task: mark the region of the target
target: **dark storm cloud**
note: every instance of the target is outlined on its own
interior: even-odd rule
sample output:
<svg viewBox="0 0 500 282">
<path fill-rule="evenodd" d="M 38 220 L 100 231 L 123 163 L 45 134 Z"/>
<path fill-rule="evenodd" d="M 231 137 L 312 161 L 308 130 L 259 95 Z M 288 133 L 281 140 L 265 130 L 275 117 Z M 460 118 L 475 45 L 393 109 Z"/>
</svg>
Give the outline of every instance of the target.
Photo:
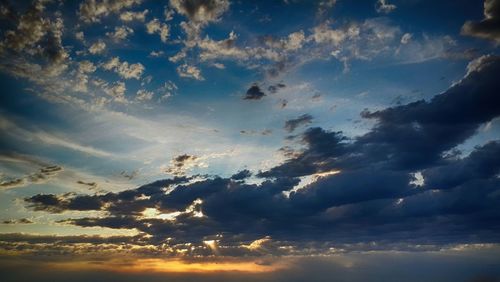
<svg viewBox="0 0 500 282">
<path fill-rule="evenodd" d="M 295 156 L 294 158 L 290 159 L 281 165 L 271 168 L 269 171 L 261 172 L 257 176 L 266 177 L 295 177 L 313 174 L 317 172 L 324 171 L 332 169 L 332 161 L 346 154 L 349 147 L 344 136 L 339 132 L 330 132 L 318 127 L 310 128 L 301 135 L 300 142 L 306 145 L 306 149 L 301 152 L 291 151 L 285 148 L 284 153 Z"/>
<path fill-rule="evenodd" d="M 243 99 L 248 100 L 259 100 L 265 96 L 266 96 L 265 94 L 256 83 L 248 89 Z"/>
<path fill-rule="evenodd" d="M 469 21 L 464 24 L 462 28 L 462 34 L 492 40 L 500 43 L 500 0 L 485 0 L 484 5 L 484 19 L 479 22 Z"/>
<path fill-rule="evenodd" d="M 362 117 L 378 121 L 371 131 L 348 142 L 341 132 L 328 132 L 319 128 L 307 130 L 302 136 L 302 142 L 307 146 L 303 153 L 268 171 L 259 174 L 264 177 L 279 176 L 300 176 L 333 169 L 357 168 L 368 165 L 403 170 L 417 170 L 444 161 L 442 154 L 462 143 L 476 133 L 479 126 L 500 115 L 500 98 L 496 76 L 500 71 L 500 58 L 493 56 L 483 56 L 470 63 L 467 75 L 460 81 L 441 94 L 437 95 L 429 101 L 423 100 L 374 112 L 364 111 Z"/>
<path fill-rule="evenodd" d="M 231 179 L 238 180 L 243 180 L 251 176 L 252 174 L 249 170 L 245 169 L 245 170 L 240 171 L 237 173 L 231 176 Z"/>
<path fill-rule="evenodd" d="M 58 213 L 62 212 L 66 210 L 76 210 L 80 211 L 93 210 L 100 210 L 102 203 L 98 197 L 94 196 L 84 195 L 76 197 L 69 198 L 68 195 L 58 196 L 51 194 L 39 194 L 25 199 L 29 206 L 35 210 L 40 211 L 46 211 L 54 213 Z"/>
<path fill-rule="evenodd" d="M 288 120 L 285 122 L 284 129 L 288 131 L 288 132 L 292 132 L 298 127 L 307 125 L 311 123 L 312 123 L 313 118 L 311 115 L 307 114 L 303 114 L 297 118 Z"/>
<path fill-rule="evenodd" d="M 157 181 L 135 189 L 101 195 L 36 195 L 25 200 L 35 210 L 58 212 L 69 210 L 100 210 L 108 213 L 105 217 L 66 219 L 64 223 L 85 227 L 97 226 L 121 229 L 136 229 L 148 235 L 152 243 L 160 243 L 169 238 L 178 243 L 218 239 L 221 246 L 242 245 L 268 236 L 281 245 L 306 250 L 316 243 L 314 250 L 327 249 L 334 242 L 352 250 L 354 245 L 376 243 L 377 248 L 399 245 L 443 245 L 470 243 L 499 243 L 500 213 L 497 208 L 500 204 L 500 162 L 497 157 L 500 153 L 500 141 L 492 141 L 477 147 L 466 157 L 447 153 L 475 134 L 479 126 L 500 115 L 500 98 L 496 76 L 500 71 L 500 58 L 487 55 L 472 62 L 465 77 L 447 90 L 428 101 L 419 101 L 373 112 L 363 111 L 363 117 L 376 120 L 376 124 L 367 134 L 349 140 L 342 133 L 318 128 L 309 128 L 304 133 L 291 138 L 304 146 L 302 150 L 283 147 L 290 158 L 282 164 L 256 175 L 265 179 L 259 184 L 249 184 L 244 179 L 250 175 L 250 171 L 243 171 L 229 178 L 214 177 L 197 181 L 187 178 L 176 178 Z M 162 213 L 177 212 L 174 220 L 143 216 L 142 212 L 147 208 L 153 208 Z M 172 160 L 181 166 L 193 156 L 181 155 Z M 309 176 L 314 179 L 299 189 L 300 176 Z M 422 183 L 415 184 L 417 170 L 423 176 Z M 232 255 L 244 253 L 221 248 Z"/>
</svg>

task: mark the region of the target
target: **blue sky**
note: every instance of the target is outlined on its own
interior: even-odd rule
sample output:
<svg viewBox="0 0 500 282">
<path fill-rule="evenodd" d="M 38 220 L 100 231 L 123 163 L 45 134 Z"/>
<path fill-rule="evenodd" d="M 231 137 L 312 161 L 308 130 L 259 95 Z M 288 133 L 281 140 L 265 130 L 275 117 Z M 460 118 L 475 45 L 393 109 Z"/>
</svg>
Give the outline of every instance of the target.
<svg viewBox="0 0 500 282">
<path fill-rule="evenodd" d="M 110 236 L 141 249 L 165 251 L 172 260 L 189 260 L 195 257 L 246 263 L 241 257 L 263 258 L 330 255 L 336 252 L 402 251 L 411 253 L 423 245 L 427 251 L 467 249 L 468 253 L 488 245 L 488 250 L 478 256 L 497 252 L 500 216 L 493 206 L 499 203 L 499 163 L 492 156 L 498 153 L 500 133 L 497 72 L 500 36 L 499 1 L 360 0 L 284 1 L 172 0 L 168 1 L 126 0 L 41 1 L 0 1 L 0 82 L 3 88 L 0 97 L 0 204 L 2 208 L 0 228 L 1 258 L 8 258 L 7 249 L 26 241 L 22 251 L 30 259 L 65 248 L 80 247 L 94 234 L 96 247 Z M 61 236 L 65 246 L 50 245 L 50 236 Z M 156 254 L 146 252 L 135 255 L 138 260 L 154 258 Z M 111 256 L 109 265 L 115 267 L 116 258 Z M 353 228 L 351 237 L 345 229 Z"/>
</svg>

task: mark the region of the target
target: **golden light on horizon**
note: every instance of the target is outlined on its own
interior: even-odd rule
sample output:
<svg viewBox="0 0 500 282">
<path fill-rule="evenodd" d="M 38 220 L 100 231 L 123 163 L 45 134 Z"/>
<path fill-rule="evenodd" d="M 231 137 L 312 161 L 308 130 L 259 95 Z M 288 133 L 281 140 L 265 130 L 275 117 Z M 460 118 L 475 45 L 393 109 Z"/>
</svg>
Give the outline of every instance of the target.
<svg viewBox="0 0 500 282">
<path fill-rule="evenodd" d="M 100 270 L 118 272 L 126 272 L 135 273 L 148 272 L 171 273 L 206 273 L 229 272 L 264 273 L 286 268 L 286 264 L 277 262 L 270 264 L 260 264 L 257 260 L 215 259 L 212 261 L 190 261 L 177 258 L 171 259 L 147 259 L 123 260 L 113 259 L 101 264 L 97 264 L 92 261 L 62 262 L 52 263 L 48 264 L 49 268 L 55 269 L 76 270 Z"/>
</svg>

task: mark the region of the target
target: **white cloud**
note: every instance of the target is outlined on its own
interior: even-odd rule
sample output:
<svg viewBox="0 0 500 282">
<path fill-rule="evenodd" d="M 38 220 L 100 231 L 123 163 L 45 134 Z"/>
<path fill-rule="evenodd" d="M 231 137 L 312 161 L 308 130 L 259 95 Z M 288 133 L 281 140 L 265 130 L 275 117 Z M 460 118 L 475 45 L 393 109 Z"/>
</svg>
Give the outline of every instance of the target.
<svg viewBox="0 0 500 282">
<path fill-rule="evenodd" d="M 164 23 L 162 23 L 157 19 L 155 18 L 146 24 L 146 29 L 148 34 L 154 34 L 156 33 L 160 35 L 160 37 L 161 41 L 165 43 L 167 41 L 169 34 L 170 30 L 168 25 Z"/>
<path fill-rule="evenodd" d="M 78 68 L 81 73 L 92 73 L 96 71 L 96 66 L 91 62 L 87 60 L 85 60 L 78 63 Z"/>
<path fill-rule="evenodd" d="M 164 56 L 164 52 L 162 51 L 151 51 L 149 55 L 151 57 L 159 57 Z"/>
<path fill-rule="evenodd" d="M 123 78 L 125 79 L 129 79 L 133 78 L 136 79 L 140 79 L 141 76 L 145 69 L 143 65 L 140 63 L 129 64 L 127 61 L 120 62 L 119 57 L 113 57 L 108 61 L 101 66 L 106 70 L 113 70 Z"/>
<path fill-rule="evenodd" d="M 126 103 L 128 102 L 126 98 L 125 97 L 126 87 L 124 82 L 118 81 L 119 82 L 115 82 L 112 86 L 105 86 L 104 89 L 105 93 L 112 97 L 117 102 L 122 103 Z"/>
<path fill-rule="evenodd" d="M 126 11 L 120 14 L 120 20 L 127 22 L 136 20 L 139 21 L 144 22 L 145 20 L 145 18 L 149 11 L 147 8 L 145 11 L 139 12 Z"/>
<path fill-rule="evenodd" d="M 106 47 L 106 44 L 101 40 L 98 41 L 94 43 L 89 47 L 89 51 L 90 53 L 95 55 L 96 54 L 101 54 L 105 51 Z"/>
<path fill-rule="evenodd" d="M 85 36 L 83 31 L 80 31 L 75 33 L 75 38 L 80 41 L 83 42 L 85 42 Z"/>
<path fill-rule="evenodd" d="M 114 32 L 107 32 L 106 35 L 116 41 L 120 41 L 126 39 L 129 35 L 134 33 L 134 30 L 129 27 L 123 26 L 119 26 L 121 27 L 115 27 L 115 28 Z"/>
<path fill-rule="evenodd" d="M 409 33 L 405 33 L 401 38 L 401 44 L 408 44 L 412 38 L 412 34 Z"/>
<path fill-rule="evenodd" d="M 81 20 L 87 23 L 99 22 L 101 18 L 113 13 L 119 13 L 123 8 L 128 8 L 136 4 L 140 4 L 143 0 L 122 0 L 118 1 L 100 0 L 86 0 L 80 4 L 79 9 L 79 15 Z"/>
<path fill-rule="evenodd" d="M 386 0 L 377 0 L 376 7 L 375 5 L 377 13 L 382 13 L 387 14 L 393 11 L 397 8 L 396 5 L 392 4 L 391 4 Z"/>
<path fill-rule="evenodd" d="M 182 66 L 177 67 L 177 73 L 178 73 L 180 77 L 191 78 L 198 80 L 204 80 L 204 79 L 201 74 L 201 72 L 197 67 L 185 64 L 181 65 Z"/>
</svg>

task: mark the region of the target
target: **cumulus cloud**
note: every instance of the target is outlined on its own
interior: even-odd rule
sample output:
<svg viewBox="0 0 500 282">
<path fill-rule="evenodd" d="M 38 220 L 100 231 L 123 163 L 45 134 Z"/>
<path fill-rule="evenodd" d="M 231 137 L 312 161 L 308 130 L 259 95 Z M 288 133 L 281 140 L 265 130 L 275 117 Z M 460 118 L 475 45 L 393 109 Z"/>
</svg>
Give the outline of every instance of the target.
<svg viewBox="0 0 500 282">
<path fill-rule="evenodd" d="M 136 97 L 135 99 L 139 101 L 149 101 L 153 98 L 154 94 L 153 92 L 142 89 L 141 89 L 136 92 Z"/>
<path fill-rule="evenodd" d="M 149 10 L 147 8 L 145 11 L 139 12 L 126 11 L 120 14 L 120 20 L 126 22 L 135 21 L 133 20 L 144 22 L 147 14 L 149 13 Z"/>
<path fill-rule="evenodd" d="M 86 60 L 79 62 L 78 68 L 79 72 L 84 73 L 93 73 L 97 69 L 95 65 L 91 62 L 87 60 Z"/>
<path fill-rule="evenodd" d="M 497 44 L 500 43 L 500 1 L 496 0 L 484 0 L 484 19 L 479 22 L 468 21 L 463 25 L 461 30 L 462 34 L 492 40 L 496 42 Z"/>
<path fill-rule="evenodd" d="M 134 33 L 134 30 L 129 27 L 123 26 L 115 27 L 114 32 L 107 32 L 106 35 L 115 41 L 120 41 L 125 39 L 130 35 Z"/>
<path fill-rule="evenodd" d="M 3 39 L 0 43 L 0 55 L 2 59 L 0 66 L 2 70 L 15 76 L 27 78 L 35 82 L 43 83 L 63 73 L 68 67 L 69 55 L 62 43 L 62 39 L 64 31 L 64 22 L 60 15 L 56 15 L 53 17 L 47 17 L 44 13 L 46 2 L 42 1 L 34 1 L 28 8 L 26 12 L 16 17 L 9 17 L 7 18 L 15 28 L 11 30 L 6 30 Z"/>
<path fill-rule="evenodd" d="M 130 64 L 125 61 L 120 61 L 119 57 L 113 57 L 108 61 L 101 66 L 106 70 L 112 70 L 116 72 L 119 76 L 125 79 L 129 79 L 133 78 L 136 79 L 140 79 L 145 69 L 141 63 L 136 63 Z"/>
<path fill-rule="evenodd" d="M 155 33 L 159 35 L 162 42 L 166 43 L 170 32 L 169 26 L 165 23 L 161 23 L 158 19 L 155 18 L 147 23 L 146 25 L 146 29 L 148 34 L 155 34 Z"/>
<path fill-rule="evenodd" d="M 92 44 L 89 48 L 89 53 L 94 54 L 92 55 L 100 54 L 104 53 L 104 52 L 106 48 L 106 44 L 101 40 L 98 41 Z"/>
<path fill-rule="evenodd" d="M 200 69 L 195 66 L 186 64 L 184 64 L 177 67 L 177 72 L 180 77 L 189 78 L 191 78 L 197 80 L 204 80 L 203 75 L 202 77 Z"/>
<path fill-rule="evenodd" d="M 86 0 L 80 4 L 78 13 L 81 20 L 87 23 L 100 22 L 101 18 L 105 17 L 111 14 L 118 13 L 122 10 L 130 7 L 134 5 L 142 3 L 142 0 L 126 0 L 122 1 L 96 0 Z"/>
<path fill-rule="evenodd" d="M 108 95 L 112 97 L 116 101 L 122 103 L 127 103 L 127 100 L 125 96 L 126 88 L 125 83 L 121 81 L 119 81 L 112 84 L 113 85 L 108 85 L 104 87 L 104 92 Z"/>
</svg>

